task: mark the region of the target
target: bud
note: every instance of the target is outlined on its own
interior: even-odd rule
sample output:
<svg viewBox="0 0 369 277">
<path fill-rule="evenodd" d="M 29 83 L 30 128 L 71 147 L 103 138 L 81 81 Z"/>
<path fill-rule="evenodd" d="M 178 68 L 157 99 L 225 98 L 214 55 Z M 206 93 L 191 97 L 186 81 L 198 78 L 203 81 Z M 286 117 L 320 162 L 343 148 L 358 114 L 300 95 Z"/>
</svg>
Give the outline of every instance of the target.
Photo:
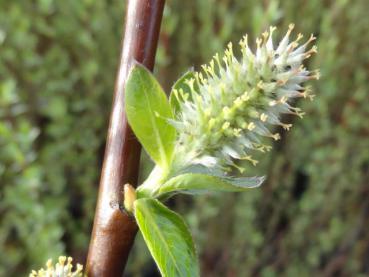
<svg viewBox="0 0 369 277">
<path fill-rule="evenodd" d="M 247 160 L 254 164 L 258 162 L 252 158 L 252 151 L 264 151 L 271 148 L 261 141 L 261 137 L 268 137 L 279 141 L 280 135 L 273 132 L 273 125 L 282 127 L 288 131 L 292 125 L 281 121 L 281 114 L 292 114 L 302 117 L 303 113 L 300 109 L 291 104 L 296 97 L 311 98 L 310 89 L 303 86 L 304 81 L 320 78 L 318 71 L 310 72 L 302 65 L 303 61 L 316 52 L 316 45 L 307 50 L 309 44 L 316 39 L 313 35 L 300 47 L 298 43 L 303 37 L 300 33 L 292 43 L 289 38 L 294 26 L 291 24 L 286 34 L 275 48 L 272 37 L 275 27 L 271 27 L 269 31 L 262 34 L 262 38 L 256 40 L 256 49 L 255 54 L 249 49 L 247 35 L 239 42 L 242 58 L 236 59 L 233 53 L 233 47 L 230 42 L 222 58 L 217 53 L 208 65 L 202 65 L 203 72 L 195 73 L 195 77 L 186 81 L 192 96 L 182 95 L 183 91 L 175 92 L 181 108 L 173 124 L 179 133 L 174 161 L 177 168 L 187 166 L 191 164 L 198 164 L 227 171 L 236 166 L 235 160 Z"/>
<path fill-rule="evenodd" d="M 134 188 L 134 187 L 129 184 L 125 184 L 124 187 L 124 207 L 126 211 L 132 213 L 134 209 L 134 202 L 136 199 L 137 198 L 135 189 Z"/>
</svg>

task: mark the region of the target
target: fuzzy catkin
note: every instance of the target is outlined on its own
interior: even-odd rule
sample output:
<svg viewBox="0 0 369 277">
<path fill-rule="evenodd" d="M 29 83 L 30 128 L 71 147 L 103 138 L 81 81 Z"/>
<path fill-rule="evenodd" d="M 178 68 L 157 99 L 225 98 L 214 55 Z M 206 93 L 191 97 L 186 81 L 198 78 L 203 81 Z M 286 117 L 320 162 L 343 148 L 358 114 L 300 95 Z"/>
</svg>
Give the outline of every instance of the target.
<svg viewBox="0 0 369 277">
<path fill-rule="evenodd" d="M 217 168 L 227 171 L 236 166 L 235 160 L 248 160 L 255 165 L 257 161 L 252 158 L 252 150 L 265 152 L 271 148 L 259 139 L 266 136 L 278 141 L 281 135 L 272 132 L 272 125 L 278 125 L 287 130 L 293 125 L 281 122 L 281 114 L 294 114 L 302 117 L 303 113 L 299 108 L 292 106 L 291 101 L 296 97 L 312 98 L 309 87 L 304 87 L 303 83 L 308 80 L 319 78 L 319 71 L 310 72 L 302 65 L 303 61 L 318 51 L 315 45 L 308 49 L 308 45 L 316 38 L 311 35 L 307 42 L 299 46 L 298 42 L 304 37 L 300 33 L 295 40 L 290 43 L 289 38 L 295 25 L 291 24 L 286 34 L 278 45 L 274 48 L 272 36 L 275 27 L 270 27 L 269 32 L 262 33 L 262 37 L 256 40 L 256 54 L 249 49 L 247 35 L 239 42 L 242 56 L 239 60 L 234 56 L 232 44 L 230 42 L 221 59 L 217 53 L 208 65 L 202 65 L 203 72 L 195 73 L 195 77 L 186 81 L 191 93 L 186 93 L 182 90 L 174 91 L 181 108 L 173 124 L 178 132 L 178 136 L 174 161 L 183 167 L 192 164 L 200 164 L 210 168 Z"/>
<path fill-rule="evenodd" d="M 78 263 L 76 269 L 73 269 L 73 267 L 72 263 L 73 259 L 70 257 L 62 256 L 58 258 L 58 262 L 54 266 L 51 259 L 48 260 L 46 264 L 46 269 L 41 269 L 37 271 L 33 270 L 30 274 L 29 277 L 81 277 L 83 276 L 82 269 L 83 271 L 83 266 L 79 264 Z"/>
</svg>

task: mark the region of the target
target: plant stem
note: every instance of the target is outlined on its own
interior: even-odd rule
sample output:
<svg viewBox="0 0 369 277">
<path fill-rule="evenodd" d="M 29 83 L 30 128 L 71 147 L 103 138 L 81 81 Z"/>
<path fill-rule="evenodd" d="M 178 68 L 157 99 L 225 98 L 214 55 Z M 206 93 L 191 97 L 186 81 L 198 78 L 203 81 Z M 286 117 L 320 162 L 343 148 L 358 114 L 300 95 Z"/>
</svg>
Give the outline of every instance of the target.
<svg viewBox="0 0 369 277">
<path fill-rule="evenodd" d="M 170 172 L 169 170 L 165 170 L 163 171 L 159 166 L 155 166 L 149 176 L 142 185 L 140 185 L 137 191 L 138 193 L 138 198 L 149 197 L 155 197 L 155 193 L 165 181 L 167 181 Z"/>
<path fill-rule="evenodd" d="M 124 183 L 136 185 L 137 181 L 140 152 L 141 148 L 127 122 L 124 109 L 124 91 L 125 83 L 133 61 L 137 60 L 151 70 L 153 69 L 162 16 L 165 0 L 129 0 L 127 8 L 125 30 L 120 62 L 118 70 L 106 147 L 101 177 L 94 223 L 86 266 L 87 275 L 92 277 L 99 276 L 110 277 L 122 276 L 127 259 L 137 231 L 137 226 L 133 219 L 119 209 L 122 200 Z"/>
</svg>

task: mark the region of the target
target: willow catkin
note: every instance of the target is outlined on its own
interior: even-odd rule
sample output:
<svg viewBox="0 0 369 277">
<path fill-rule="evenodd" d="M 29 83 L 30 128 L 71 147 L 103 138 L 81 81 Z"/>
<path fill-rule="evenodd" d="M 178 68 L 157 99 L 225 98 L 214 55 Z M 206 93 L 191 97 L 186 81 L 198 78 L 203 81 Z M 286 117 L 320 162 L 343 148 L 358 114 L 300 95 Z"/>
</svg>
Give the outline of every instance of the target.
<svg viewBox="0 0 369 277">
<path fill-rule="evenodd" d="M 256 40 L 256 49 L 255 54 L 249 49 L 247 36 L 243 37 L 239 43 L 242 56 L 239 60 L 234 56 L 232 44 L 229 44 L 222 58 L 217 53 L 208 65 L 203 65 L 201 73 L 195 73 L 194 78 L 186 80 L 190 93 L 185 93 L 182 89 L 174 91 L 175 96 L 180 104 L 180 109 L 173 123 L 178 132 L 174 162 L 182 167 L 192 164 L 200 164 L 210 168 L 219 168 L 226 171 L 236 165 L 235 160 L 248 160 L 255 165 L 257 161 L 252 158 L 252 151 L 267 151 L 271 147 L 263 143 L 260 137 L 269 137 L 275 140 L 279 139 L 281 135 L 272 132 L 274 124 L 282 127 L 287 130 L 293 125 L 281 121 L 281 114 L 294 114 L 301 117 L 304 113 L 298 108 L 293 106 L 293 99 L 298 97 L 311 98 L 310 87 L 304 87 L 303 83 L 308 80 L 319 78 L 319 71 L 310 71 L 303 66 L 303 61 L 318 51 L 315 45 L 309 48 L 309 44 L 316 39 L 312 34 L 305 44 L 299 45 L 302 35 L 298 34 L 297 38 L 290 43 L 290 35 L 295 25 L 291 24 L 286 34 L 275 48 L 272 37 L 275 27 L 271 27 L 269 31 L 262 34 L 262 38 Z"/>
</svg>

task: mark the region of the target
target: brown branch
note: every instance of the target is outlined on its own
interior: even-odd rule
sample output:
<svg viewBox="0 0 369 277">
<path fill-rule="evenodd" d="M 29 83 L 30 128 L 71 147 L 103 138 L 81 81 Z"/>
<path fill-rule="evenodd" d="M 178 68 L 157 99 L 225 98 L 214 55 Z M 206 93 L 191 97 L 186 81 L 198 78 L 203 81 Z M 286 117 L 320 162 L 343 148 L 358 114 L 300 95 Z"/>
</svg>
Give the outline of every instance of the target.
<svg viewBox="0 0 369 277">
<path fill-rule="evenodd" d="M 98 198 L 93 229 L 86 266 L 88 276 L 118 277 L 122 274 L 137 231 L 137 224 L 119 208 L 122 198 L 123 184 L 128 183 L 135 185 L 137 181 L 140 153 L 141 148 L 127 123 L 124 108 L 124 88 L 127 76 L 134 60 L 138 61 L 151 70 L 153 69 L 163 9 L 165 0 L 130 0 L 127 7 L 124 40 L 122 47 L 121 58 L 117 76 L 109 128 L 101 178 Z"/>
</svg>

